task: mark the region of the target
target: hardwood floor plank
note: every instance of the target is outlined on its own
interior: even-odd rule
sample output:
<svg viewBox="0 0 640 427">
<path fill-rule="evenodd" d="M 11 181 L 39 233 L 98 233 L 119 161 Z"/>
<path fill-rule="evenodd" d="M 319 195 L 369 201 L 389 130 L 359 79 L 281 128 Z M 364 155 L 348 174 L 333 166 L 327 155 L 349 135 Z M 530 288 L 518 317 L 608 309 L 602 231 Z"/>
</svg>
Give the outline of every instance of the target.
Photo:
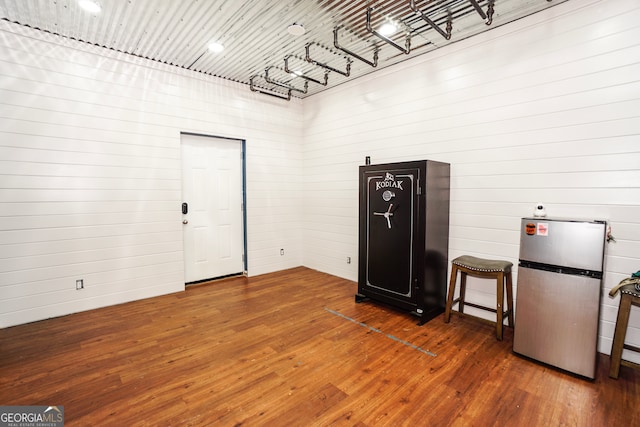
<svg viewBox="0 0 640 427">
<path fill-rule="evenodd" d="M 640 371 L 623 366 L 618 381 L 608 378 L 609 357 L 599 355 L 597 378 L 592 382 L 515 355 L 512 351 L 513 330 L 506 327 L 503 341 L 496 341 L 493 326 L 455 315 L 447 325 L 441 315 L 420 327 L 415 317 L 379 303 L 354 303 L 355 283 L 302 267 L 252 278 L 237 277 L 195 286 L 178 293 L 0 330 L 0 405 L 64 405 L 66 425 L 163 425 L 378 426 L 431 425 L 436 426 L 547 425 L 640 425 Z"/>
</svg>

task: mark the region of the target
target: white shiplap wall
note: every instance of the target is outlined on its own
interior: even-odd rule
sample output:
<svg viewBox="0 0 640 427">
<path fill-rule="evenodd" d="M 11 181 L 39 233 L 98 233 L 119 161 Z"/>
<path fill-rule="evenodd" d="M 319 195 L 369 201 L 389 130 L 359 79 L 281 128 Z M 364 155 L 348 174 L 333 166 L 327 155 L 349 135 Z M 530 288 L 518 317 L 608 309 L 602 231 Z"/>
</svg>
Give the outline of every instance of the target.
<svg viewBox="0 0 640 427">
<path fill-rule="evenodd" d="M 357 262 L 346 263 L 347 256 L 357 261 L 358 166 L 370 155 L 373 163 L 428 159 L 451 163 L 450 259 L 463 254 L 510 260 L 517 265 L 520 217 L 532 215 L 535 203 L 543 201 L 550 216 L 608 219 L 617 242 L 608 245 L 600 325 L 599 351 L 609 354 L 619 299 L 607 296 L 611 287 L 640 268 L 640 52 L 640 3 L 635 0 L 572 0 L 551 9 L 403 63 L 305 100 L 305 176 L 306 200 L 304 205 L 305 265 L 357 281 Z M 489 305 L 495 304 L 495 285 L 470 279 L 469 299 Z M 634 308 L 627 340 L 640 346 L 640 310 Z M 640 360 L 637 356 L 625 353 L 625 359 Z"/>
<path fill-rule="evenodd" d="M 8 326 L 184 289 L 181 217 L 180 131 L 246 139 L 247 175 L 248 259 L 251 276 L 301 265 L 301 230 L 300 226 L 302 106 L 299 99 L 288 103 L 258 94 L 241 85 L 65 39 L 0 21 L 0 327 Z M 84 279 L 85 290 L 75 290 L 75 279 Z"/>
</svg>

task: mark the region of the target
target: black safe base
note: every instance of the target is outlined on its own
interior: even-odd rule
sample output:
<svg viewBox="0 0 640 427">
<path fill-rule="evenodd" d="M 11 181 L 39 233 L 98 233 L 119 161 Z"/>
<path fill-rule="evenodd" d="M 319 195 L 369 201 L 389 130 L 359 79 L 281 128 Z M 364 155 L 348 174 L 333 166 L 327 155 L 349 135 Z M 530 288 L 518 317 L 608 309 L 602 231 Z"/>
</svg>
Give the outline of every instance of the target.
<svg viewBox="0 0 640 427">
<path fill-rule="evenodd" d="M 413 315 L 419 319 L 418 325 L 421 326 L 443 313 L 446 310 L 442 307 L 436 306 L 427 309 L 420 313 L 416 311 L 409 311 L 409 314 Z M 355 302 L 358 303 L 368 302 L 372 302 L 371 298 L 364 295 L 359 294 L 355 294 Z M 392 304 L 388 304 L 377 302 L 376 303 L 391 307 L 398 310 L 398 307 Z"/>
<path fill-rule="evenodd" d="M 359 211 L 359 256 L 358 291 L 355 297 L 356 303 L 369 300 L 388 304 L 416 315 L 422 325 L 444 311 L 447 286 L 449 217 L 449 164 L 425 160 L 419 161 L 360 166 L 359 184 L 360 188 Z"/>
</svg>

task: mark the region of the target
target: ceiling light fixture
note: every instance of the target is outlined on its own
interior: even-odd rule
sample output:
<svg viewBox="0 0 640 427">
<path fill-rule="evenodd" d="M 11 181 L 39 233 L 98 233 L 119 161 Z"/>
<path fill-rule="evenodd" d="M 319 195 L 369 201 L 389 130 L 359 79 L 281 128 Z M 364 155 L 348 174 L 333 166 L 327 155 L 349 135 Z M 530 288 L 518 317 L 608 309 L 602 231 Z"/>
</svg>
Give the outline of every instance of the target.
<svg viewBox="0 0 640 427">
<path fill-rule="evenodd" d="M 385 23 L 380 27 L 379 32 L 381 34 L 385 36 L 388 36 L 393 34 L 397 31 L 397 27 L 394 24 L 390 23 Z"/>
<path fill-rule="evenodd" d="M 301 24 L 293 23 L 287 27 L 287 32 L 292 35 L 297 36 L 303 35 L 304 34 L 306 30 L 305 29 Z"/>
<path fill-rule="evenodd" d="M 101 7 L 96 1 L 90 0 L 79 0 L 78 3 L 79 6 L 86 11 L 92 13 L 97 13 L 101 12 Z"/>
<path fill-rule="evenodd" d="M 217 42 L 212 42 L 208 45 L 208 49 L 212 52 L 215 53 L 219 53 L 223 51 L 224 50 L 224 46 L 221 44 Z"/>
</svg>

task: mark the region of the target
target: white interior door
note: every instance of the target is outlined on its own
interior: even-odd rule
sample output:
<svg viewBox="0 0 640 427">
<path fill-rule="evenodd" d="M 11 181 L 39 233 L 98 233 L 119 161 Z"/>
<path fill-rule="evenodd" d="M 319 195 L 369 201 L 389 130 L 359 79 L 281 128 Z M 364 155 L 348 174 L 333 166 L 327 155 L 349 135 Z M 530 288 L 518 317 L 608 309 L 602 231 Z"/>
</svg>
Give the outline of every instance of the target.
<svg viewBox="0 0 640 427">
<path fill-rule="evenodd" d="M 182 164 L 182 183 L 183 203 L 186 203 L 187 213 L 183 213 L 183 228 L 185 271 L 185 283 L 189 283 L 243 272 L 244 268 L 243 254 L 244 250 L 243 185 L 242 141 L 185 134 L 181 135 Z"/>
</svg>

